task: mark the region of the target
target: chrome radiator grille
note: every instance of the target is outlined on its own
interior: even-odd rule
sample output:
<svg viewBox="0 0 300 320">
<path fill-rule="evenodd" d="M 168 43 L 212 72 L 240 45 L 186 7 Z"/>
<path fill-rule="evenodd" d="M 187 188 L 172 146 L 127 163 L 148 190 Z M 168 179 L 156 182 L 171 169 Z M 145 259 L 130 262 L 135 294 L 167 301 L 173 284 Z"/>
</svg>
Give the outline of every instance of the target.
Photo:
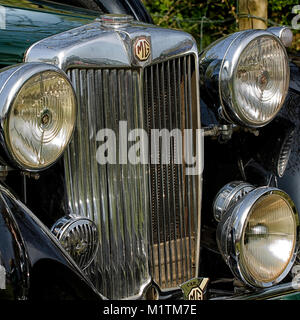
<svg viewBox="0 0 300 320">
<path fill-rule="evenodd" d="M 113 164 L 99 165 L 96 160 L 96 154 L 99 143 L 96 139 L 97 131 L 103 128 L 109 128 L 118 133 L 119 120 L 128 120 L 128 131 L 137 128 L 143 128 L 143 113 L 140 109 L 139 76 L 138 71 L 109 69 L 95 70 L 73 69 L 67 72 L 77 93 L 79 106 L 76 132 L 65 157 L 65 168 L 68 203 L 71 212 L 80 215 L 90 218 L 96 222 L 100 232 L 100 245 L 97 259 L 94 264 L 86 271 L 100 292 L 109 298 L 117 299 L 138 294 L 140 290 L 150 279 L 148 270 L 147 235 L 149 210 L 148 179 L 145 166 L 125 164 L 121 165 Z M 116 156 L 118 160 L 118 147 Z M 117 147 L 119 141 L 117 136 Z"/>
<path fill-rule="evenodd" d="M 175 287 L 195 275 L 197 235 L 198 231 L 197 197 L 198 189 L 196 176 L 186 176 L 184 167 L 175 163 L 172 154 L 168 165 L 153 165 L 111 164 L 99 165 L 96 160 L 97 149 L 100 143 L 96 141 L 97 131 L 103 128 L 109 128 L 117 133 L 119 129 L 119 121 L 126 120 L 128 125 L 128 131 L 138 128 L 144 128 L 150 133 L 151 129 L 197 128 L 197 103 L 192 97 L 196 88 L 195 63 L 193 56 L 184 56 L 140 69 L 69 69 L 68 74 L 78 95 L 79 111 L 74 137 L 64 158 L 68 206 L 71 213 L 88 217 L 95 221 L 100 232 L 100 243 L 97 261 L 85 271 L 102 294 L 109 298 L 117 299 L 137 295 L 152 278 L 163 288 Z M 118 147 L 120 141 L 117 135 L 116 147 L 116 159 L 119 160 Z M 171 154 L 177 146 L 173 143 L 171 147 Z"/>
<path fill-rule="evenodd" d="M 160 164 L 150 164 L 151 198 L 151 230 L 150 234 L 151 250 L 151 273 L 156 282 L 163 288 L 174 287 L 195 276 L 198 220 L 196 195 L 197 191 L 197 176 L 191 176 L 185 175 L 185 166 L 175 163 L 176 152 L 180 152 L 175 139 L 170 143 L 170 151 L 169 164 L 162 164 L 162 144 L 156 151 L 152 150 L 151 154 L 158 153 Z M 165 128 L 170 132 L 174 129 L 180 129 L 182 133 L 187 129 L 197 129 L 197 108 L 195 95 L 195 64 L 193 56 L 189 55 L 164 62 L 145 68 L 144 73 L 144 106 L 147 117 L 146 126 L 148 130 Z"/>
</svg>

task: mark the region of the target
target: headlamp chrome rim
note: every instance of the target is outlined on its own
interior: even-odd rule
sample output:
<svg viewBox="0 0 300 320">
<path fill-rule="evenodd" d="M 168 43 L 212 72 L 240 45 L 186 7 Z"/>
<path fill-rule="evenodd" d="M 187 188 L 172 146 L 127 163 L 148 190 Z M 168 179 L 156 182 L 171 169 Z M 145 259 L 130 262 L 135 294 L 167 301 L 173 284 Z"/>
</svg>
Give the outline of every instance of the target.
<svg viewBox="0 0 300 320">
<path fill-rule="evenodd" d="M 234 88 L 234 78 L 240 58 L 245 49 L 254 41 L 260 38 L 269 38 L 277 42 L 281 48 L 285 58 L 284 61 L 286 64 L 287 79 L 289 79 L 289 75 L 290 71 L 288 65 L 288 56 L 285 48 L 281 41 L 273 33 L 263 30 L 248 30 L 243 32 L 239 32 L 237 36 L 232 41 L 225 52 L 221 63 L 218 84 L 218 88 L 221 106 L 226 118 L 243 126 L 254 128 L 262 127 L 272 121 L 281 108 L 284 102 L 284 98 L 278 107 L 276 112 L 273 117 L 263 123 L 247 119 L 240 110 L 236 107 L 237 103 L 235 99 Z M 286 97 L 289 85 L 289 80 L 285 84 L 285 91 L 282 97 Z M 231 101 L 228 103 L 225 101 Z"/>
<path fill-rule="evenodd" d="M 235 275 L 246 284 L 251 287 L 267 288 L 276 284 L 283 280 L 287 275 L 293 265 L 297 255 L 297 249 L 299 245 L 299 221 L 297 209 L 289 196 L 283 191 L 276 188 L 266 187 L 261 187 L 256 189 L 255 189 L 246 195 L 238 204 L 228 211 L 229 218 L 224 216 L 225 218 L 223 222 L 225 227 L 226 223 L 226 233 L 230 233 L 230 237 L 222 235 L 219 240 L 219 245 L 228 252 L 225 252 L 221 249 L 223 255 L 230 268 Z M 243 260 L 243 242 L 244 232 L 247 225 L 247 221 L 251 215 L 251 210 L 257 204 L 255 203 L 270 195 L 277 195 L 286 202 L 293 214 L 295 225 L 295 237 L 290 257 L 286 264 L 284 269 L 278 277 L 270 281 L 261 281 L 252 276 L 250 272 L 247 269 Z"/>
<path fill-rule="evenodd" d="M 72 99 L 74 99 L 74 104 L 77 105 L 77 98 L 72 84 L 66 74 L 56 66 L 44 63 L 36 62 L 31 62 L 29 63 L 24 63 L 4 69 L 0 74 L 0 98 L 3 102 L 0 108 L 2 144 L 11 164 L 16 167 L 25 171 L 36 172 L 44 170 L 53 165 L 63 154 L 63 153 L 71 139 L 68 142 L 55 160 L 44 166 L 39 167 L 27 165 L 25 163 L 21 163 L 14 151 L 9 138 L 9 122 L 10 114 L 12 111 L 12 107 L 18 94 L 22 89 L 23 86 L 35 76 L 48 72 L 52 72 L 56 74 L 69 84 L 72 95 Z M 75 106 L 74 110 L 75 115 L 74 116 L 76 120 L 77 114 L 77 109 Z M 72 136 L 75 128 L 75 122 L 70 136 Z"/>
</svg>

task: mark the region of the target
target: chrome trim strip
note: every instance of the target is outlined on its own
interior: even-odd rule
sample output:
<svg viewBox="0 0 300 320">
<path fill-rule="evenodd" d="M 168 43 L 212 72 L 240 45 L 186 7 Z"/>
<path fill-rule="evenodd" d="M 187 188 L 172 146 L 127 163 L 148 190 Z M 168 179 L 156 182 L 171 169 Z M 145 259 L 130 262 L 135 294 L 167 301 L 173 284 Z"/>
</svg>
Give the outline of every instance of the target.
<svg viewBox="0 0 300 320">
<path fill-rule="evenodd" d="M 37 42 L 30 47 L 27 51 L 24 58 L 24 62 L 38 61 L 53 64 L 64 70 L 71 68 L 93 68 L 106 67 L 121 68 L 144 67 L 154 63 L 158 63 L 167 59 L 189 53 L 197 54 L 197 46 L 192 36 L 181 31 L 159 28 L 153 25 L 141 23 L 134 21 L 129 26 L 125 26 L 117 29 L 111 29 L 102 26 L 101 22 L 96 22 L 73 29 L 47 38 Z M 132 47 L 134 42 L 139 37 L 146 37 L 151 39 L 151 58 L 145 61 L 140 61 L 134 58 Z M 168 41 L 162 41 L 162 39 L 168 39 Z"/>
<path fill-rule="evenodd" d="M 291 281 L 290 283 L 280 284 L 266 289 L 260 290 L 254 291 L 256 292 L 251 292 L 238 295 L 230 296 L 220 296 L 215 298 L 209 299 L 212 300 L 257 300 L 274 299 L 279 298 L 286 295 L 295 293 L 299 293 L 300 295 L 300 291 L 295 289 L 292 285 Z"/>
</svg>

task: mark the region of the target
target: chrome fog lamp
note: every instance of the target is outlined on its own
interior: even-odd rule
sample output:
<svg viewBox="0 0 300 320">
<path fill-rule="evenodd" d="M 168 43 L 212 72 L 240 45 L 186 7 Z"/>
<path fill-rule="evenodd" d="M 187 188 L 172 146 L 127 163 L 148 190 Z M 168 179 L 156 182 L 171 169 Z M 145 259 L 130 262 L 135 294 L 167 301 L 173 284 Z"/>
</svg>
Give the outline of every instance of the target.
<svg viewBox="0 0 300 320">
<path fill-rule="evenodd" d="M 84 269 L 89 266 L 95 257 L 98 248 L 99 242 L 99 237 L 97 227 L 93 221 L 87 218 L 79 216 L 74 216 L 70 215 L 61 218 L 52 226 L 51 230 L 53 234 L 57 237 L 63 247 L 70 255 L 80 268 Z"/>
<path fill-rule="evenodd" d="M 72 86 L 69 80 L 63 71 L 54 66 L 42 63 L 24 63 L 4 70 L 0 72 L 0 97 L 1 127 L 2 142 L 10 160 L 18 167 L 30 171 L 36 171 L 47 168 L 57 160 L 63 153 L 72 135 L 75 124 L 76 116 L 76 97 Z"/>
<path fill-rule="evenodd" d="M 287 93 L 289 84 L 289 67 L 287 54 L 284 46 L 280 39 L 272 33 L 264 30 L 246 30 L 248 31 L 238 32 L 218 41 L 207 48 L 200 56 L 200 65 L 201 81 L 212 94 L 219 97 L 219 103 L 223 117 L 229 121 L 247 127 L 260 127 L 265 125 L 271 121 L 281 109 Z"/>
<path fill-rule="evenodd" d="M 248 285 L 254 287 L 269 287 L 281 281 L 287 274 L 290 270 L 295 260 L 297 251 L 299 234 L 299 223 L 298 214 L 292 201 L 286 193 L 276 188 L 266 187 L 254 188 L 239 199 L 233 197 L 232 201 L 222 213 L 217 229 L 217 241 L 220 252 L 234 274 L 238 278 Z M 216 201 L 223 193 L 223 199 L 226 192 L 226 185 L 217 196 Z M 232 183 L 227 186 L 232 187 Z M 237 189 L 239 185 L 237 182 Z"/>
</svg>

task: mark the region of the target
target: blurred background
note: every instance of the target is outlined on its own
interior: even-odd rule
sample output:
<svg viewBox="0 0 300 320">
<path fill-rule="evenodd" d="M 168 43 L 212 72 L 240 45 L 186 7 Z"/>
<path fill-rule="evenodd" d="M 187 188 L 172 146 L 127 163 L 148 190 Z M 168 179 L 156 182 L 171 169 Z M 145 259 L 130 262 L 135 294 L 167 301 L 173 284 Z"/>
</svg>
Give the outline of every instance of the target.
<svg viewBox="0 0 300 320">
<path fill-rule="evenodd" d="M 258 29 L 262 29 L 273 26 L 289 26 L 293 29 L 294 39 L 291 50 L 299 55 L 300 51 L 300 4 L 299 0 L 215 0 L 208 1 L 190 0 L 143 0 L 143 2 L 151 14 L 155 24 L 166 27 L 184 30 L 192 34 L 196 40 L 200 51 L 206 47 L 210 43 L 224 35 L 240 30 L 252 28 Z"/>
</svg>

